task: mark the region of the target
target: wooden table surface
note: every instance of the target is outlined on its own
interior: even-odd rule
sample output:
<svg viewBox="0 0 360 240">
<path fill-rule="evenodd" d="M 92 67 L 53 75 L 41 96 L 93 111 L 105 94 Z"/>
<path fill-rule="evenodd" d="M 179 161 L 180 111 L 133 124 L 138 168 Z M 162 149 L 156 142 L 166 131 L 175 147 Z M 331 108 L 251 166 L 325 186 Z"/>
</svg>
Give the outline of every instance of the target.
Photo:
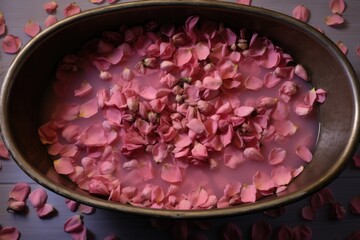
<svg viewBox="0 0 360 240">
<path fill-rule="evenodd" d="M 315 221 L 307 221 L 301 217 L 301 208 L 309 203 L 309 197 L 303 200 L 285 207 L 285 214 L 276 218 L 271 218 L 261 213 L 229 218 L 223 218 L 208 220 L 212 227 L 206 230 L 190 229 L 190 234 L 201 234 L 210 239 L 220 239 L 222 228 L 225 224 L 232 223 L 240 228 L 246 239 L 251 239 L 251 228 L 254 223 L 262 220 L 271 225 L 272 231 L 271 239 L 276 239 L 276 231 L 284 224 L 293 227 L 304 224 L 311 228 L 313 239 L 344 239 L 352 233 L 360 230 L 360 216 L 352 214 L 349 209 L 348 203 L 351 198 L 360 194 L 360 169 L 356 168 L 350 159 L 349 165 L 343 173 L 329 185 L 330 190 L 334 193 L 336 200 L 341 203 L 346 211 L 344 219 L 340 220 L 330 220 L 329 215 L 329 207 L 323 207 L 316 214 Z M 64 198 L 48 191 L 48 203 L 52 204 L 57 210 L 57 214 L 49 219 L 39 219 L 33 209 L 28 202 L 29 210 L 26 214 L 15 214 L 7 212 L 8 194 L 16 182 L 28 182 L 34 190 L 40 186 L 20 170 L 12 160 L 0 160 L 2 167 L 0 174 L 0 226 L 15 226 L 21 233 L 21 239 L 71 239 L 70 235 L 64 232 L 63 228 L 65 221 L 79 212 L 72 212 L 66 208 Z M 360 56 L 356 55 L 356 47 L 360 45 L 360 0 L 346 0 L 347 7 L 343 15 L 346 21 L 343 25 L 336 27 L 325 26 L 324 18 L 332 13 L 329 8 L 329 0 L 253 0 L 252 5 L 259 6 L 291 15 L 292 9 L 299 4 L 304 5 L 310 9 L 311 13 L 309 24 L 322 28 L 327 36 L 335 42 L 341 41 L 347 45 L 348 49 L 347 57 L 353 65 L 358 76 L 360 76 Z M 88 230 L 88 239 L 102 239 L 113 233 L 120 239 L 176 239 L 168 230 L 159 230 L 151 226 L 149 219 L 96 209 L 95 213 L 83 216 L 84 223 Z M 42 26 L 47 14 L 41 6 L 48 0 L 0 0 L 0 12 L 4 13 L 9 34 L 18 35 L 25 43 L 32 39 L 23 33 L 23 27 L 29 19 L 39 22 Z M 7 54 L 0 50 L 0 78 L 1 84 L 14 55 Z M 62 9 L 75 0 L 57 0 L 59 7 L 56 15 L 59 20 L 63 18 Z M 89 0 L 76 0 L 77 4 L 84 10 L 101 6 L 90 3 Z"/>
</svg>

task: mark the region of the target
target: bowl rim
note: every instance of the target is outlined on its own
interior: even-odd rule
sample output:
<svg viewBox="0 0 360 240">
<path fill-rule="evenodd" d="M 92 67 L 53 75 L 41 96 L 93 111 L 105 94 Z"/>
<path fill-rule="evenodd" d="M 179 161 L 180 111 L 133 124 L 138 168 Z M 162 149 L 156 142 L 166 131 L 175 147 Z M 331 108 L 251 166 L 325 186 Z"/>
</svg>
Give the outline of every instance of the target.
<svg viewBox="0 0 360 240">
<path fill-rule="evenodd" d="M 78 201 L 78 202 L 109 210 L 117 210 L 124 213 L 155 217 L 186 218 L 207 218 L 229 216 L 253 213 L 291 203 L 306 197 L 330 183 L 347 165 L 348 160 L 355 151 L 355 146 L 359 143 L 360 131 L 359 107 L 360 97 L 359 84 L 354 70 L 351 64 L 346 57 L 334 43 L 326 36 L 313 27 L 296 19 L 284 14 L 263 8 L 252 6 L 247 6 L 230 2 L 223 2 L 211 0 L 177 0 L 173 1 L 161 0 L 148 0 L 142 1 L 124 2 L 112 5 L 87 10 L 73 16 L 64 19 L 39 33 L 36 37 L 29 41 L 13 60 L 5 76 L 0 97 L 0 111 L 6 113 L 8 98 L 13 83 L 12 79 L 17 75 L 18 71 L 17 66 L 22 65 L 25 60 L 27 55 L 32 53 L 36 45 L 44 41 L 48 36 L 67 25 L 96 14 L 122 10 L 148 7 L 175 6 L 190 6 L 215 7 L 234 11 L 239 10 L 246 11 L 253 14 L 259 14 L 266 17 L 271 17 L 285 22 L 301 29 L 328 46 L 329 50 L 337 56 L 350 81 L 355 101 L 354 123 L 351 129 L 351 136 L 341 156 L 334 166 L 318 181 L 301 190 L 279 198 L 275 198 L 269 202 L 258 201 L 254 203 L 219 209 L 195 210 L 174 210 L 143 208 L 111 202 L 105 199 L 101 199 L 93 196 L 86 196 L 82 195 L 77 192 L 72 192 L 57 185 L 40 174 L 29 165 L 16 148 L 15 142 L 9 129 L 11 120 L 7 118 L 7 114 L 0 114 L 0 120 L 1 132 L 5 145 L 7 146 L 12 157 L 20 168 L 29 176 L 38 183 L 48 189 L 64 197 Z"/>
</svg>

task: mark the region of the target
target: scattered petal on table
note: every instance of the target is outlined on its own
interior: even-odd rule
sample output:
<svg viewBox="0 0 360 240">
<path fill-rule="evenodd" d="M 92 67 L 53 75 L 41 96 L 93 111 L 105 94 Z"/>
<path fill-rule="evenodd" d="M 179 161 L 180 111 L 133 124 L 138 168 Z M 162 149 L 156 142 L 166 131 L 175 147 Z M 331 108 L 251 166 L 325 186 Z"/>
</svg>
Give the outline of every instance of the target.
<svg viewBox="0 0 360 240">
<path fill-rule="evenodd" d="M 251 5 L 251 0 L 237 0 L 236 2 L 240 4 L 247 5 Z"/>
<path fill-rule="evenodd" d="M 58 7 L 58 5 L 56 1 L 52 0 L 53 1 L 46 2 L 43 6 L 45 11 L 49 14 L 51 14 L 55 12 Z"/>
<path fill-rule="evenodd" d="M 6 31 L 6 23 L 4 15 L 1 11 L 0 14 L 0 36 L 4 34 Z"/>
<path fill-rule="evenodd" d="M 304 22 L 307 22 L 309 19 L 310 15 L 310 11 L 306 6 L 302 5 L 298 5 L 293 9 L 292 14 L 293 17 Z"/>
<path fill-rule="evenodd" d="M 341 203 L 337 202 L 334 202 L 330 203 L 330 219 L 339 220 L 343 219 L 345 216 L 346 211 L 345 210 Z"/>
<path fill-rule="evenodd" d="M 338 14 L 342 14 L 344 12 L 346 5 L 345 6 L 345 1 L 343 0 L 331 0 L 329 4 L 329 6 L 331 10 L 335 15 L 335 13 Z"/>
<path fill-rule="evenodd" d="M 348 47 L 341 41 L 339 41 L 336 43 L 337 45 L 343 53 L 345 55 L 346 55 L 348 51 Z"/>
<path fill-rule="evenodd" d="M 18 182 L 20 183 L 16 183 L 14 187 L 12 189 L 9 194 L 9 199 L 19 201 L 25 201 L 28 197 L 31 190 L 30 186 L 28 183 Z"/>
<path fill-rule="evenodd" d="M 16 36 L 12 35 L 6 35 L 2 40 L 2 47 L 3 51 L 7 53 L 14 54 L 18 52 L 22 45 L 22 42 L 20 38 Z"/>
<path fill-rule="evenodd" d="M 65 7 L 63 13 L 65 17 L 69 17 L 73 15 L 77 14 L 81 12 L 81 8 L 74 2 L 72 3 L 71 3 Z"/>
<path fill-rule="evenodd" d="M 46 192 L 43 188 L 40 187 L 32 191 L 29 195 L 29 200 L 35 209 L 36 208 L 40 208 L 45 205 L 48 196 Z"/>
<path fill-rule="evenodd" d="M 325 19 L 325 21 L 326 25 L 331 26 L 339 25 L 343 23 L 344 23 L 344 18 L 341 16 L 337 14 L 332 14 L 334 15 L 327 16 Z"/>
</svg>

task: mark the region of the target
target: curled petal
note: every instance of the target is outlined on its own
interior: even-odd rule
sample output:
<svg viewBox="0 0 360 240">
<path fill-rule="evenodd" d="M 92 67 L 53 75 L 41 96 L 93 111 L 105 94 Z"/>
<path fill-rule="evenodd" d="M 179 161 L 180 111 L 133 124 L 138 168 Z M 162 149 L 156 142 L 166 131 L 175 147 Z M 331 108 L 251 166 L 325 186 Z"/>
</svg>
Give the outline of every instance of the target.
<svg viewBox="0 0 360 240">
<path fill-rule="evenodd" d="M 345 8 L 345 4 L 344 0 L 331 0 L 329 4 L 329 6 L 331 10 L 334 14 L 342 14 L 344 12 Z"/>
<path fill-rule="evenodd" d="M 292 178 L 291 171 L 287 168 L 283 166 L 278 166 L 272 170 L 272 177 L 275 183 L 279 186 L 281 186 L 289 184 Z"/>
<path fill-rule="evenodd" d="M 270 152 L 268 156 L 268 160 L 271 165 L 275 165 L 283 162 L 286 156 L 286 150 L 282 148 L 273 148 Z"/>
<path fill-rule="evenodd" d="M 197 159 L 206 159 L 208 158 L 208 154 L 207 149 L 205 146 L 200 143 L 197 143 L 197 141 L 194 145 L 193 149 L 191 150 L 192 156 L 196 158 Z"/>
<path fill-rule="evenodd" d="M 253 177 L 253 182 L 256 188 L 261 191 L 266 191 L 271 189 L 275 187 L 274 181 L 268 176 L 263 172 L 261 171 L 257 171 L 257 172 Z"/>
<path fill-rule="evenodd" d="M 254 76 L 250 76 L 247 78 L 246 79 L 244 83 L 245 84 L 245 88 L 249 89 L 250 90 L 258 90 L 262 88 L 264 84 L 263 80 Z"/>
<path fill-rule="evenodd" d="M 345 56 L 347 54 L 348 50 L 347 46 L 341 41 L 339 41 L 336 43 L 337 45 L 343 53 Z"/>
<path fill-rule="evenodd" d="M 83 223 L 82 218 L 80 215 L 74 215 L 65 222 L 64 227 L 64 231 L 68 233 L 77 232 L 81 231 L 83 227 Z"/>
<path fill-rule="evenodd" d="M 199 17 L 197 16 L 191 16 L 186 20 L 185 25 L 185 32 L 188 37 L 194 42 L 196 41 L 196 36 L 195 27 L 199 19 Z"/>
<path fill-rule="evenodd" d="M 54 167 L 57 173 L 61 174 L 65 174 L 66 175 L 72 173 L 74 171 L 74 167 L 71 162 L 73 160 L 67 157 L 63 157 L 54 161 Z"/>
<path fill-rule="evenodd" d="M 262 220 L 259 220 L 253 224 L 251 233 L 252 239 L 253 240 L 261 240 L 268 239 L 272 232 L 272 230 L 271 225 L 270 225 L 266 222 Z"/>
<path fill-rule="evenodd" d="M 54 211 L 55 210 L 53 206 L 51 204 L 47 204 L 47 203 L 45 204 L 41 207 L 37 209 L 36 210 L 38 217 L 43 218 L 50 216 Z"/>
<path fill-rule="evenodd" d="M 0 137 L 0 157 L 5 159 L 9 159 L 10 158 L 10 154 L 2 139 Z"/>
<path fill-rule="evenodd" d="M 70 211 L 75 212 L 77 209 L 79 205 L 79 203 L 73 200 L 67 199 L 65 199 L 65 203 L 67 207 Z"/>
<path fill-rule="evenodd" d="M 84 84 L 83 82 L 78 90 L 77 88 L 74 92 L 74 96 L 78 97 L 82 97 L 87 95 L 91 92 L 92 88 L 92 87 L 89 83 L 85 82 Z"/>
<path fill-rule="evenodd" d="M 316 101 L 320 103 L 326 102 L 325 101 L 327 96 L 327 92 L 324 90 L 322 89 L 318 89 L 314 92 L 316 92 Z"/>
<path fill-rule="evenodd" d="M 240 117 L 246 117 L 250 115 L 255 109 L 254 107 L 248 106 L 243 106 L 236 108 L 234 111 L 235 114 Z"/>
<path fill-rule="evenodd" d="M 341 16 L 337 14 L 332 14 L 334 15 L 327 16 L 325 19 L 325 21 L 326 25 L 331 26 L 339 25 L 343 23 L 344 23 L 344 18 Z"/>
<path fill-rule="evenodd" d="M 34 190 L 29 194 L 29 200 L 31 204 L 32 204 L 34 208 L 38 209 L 44 206 L 47 200 L 48 196 L 46 192 L 43 188 L 38 188 Z"/>
<path fill-rule="evenodd" d="M 81 8 L 75 3 L 73 3 L 75 2 L 71 3 L 64 8 L 63 13 L 65 17 L 69 17 L 73 15 L 77 14 L 81 12 Z"/>
<path fill-rule="evenodd" d="M 49 27 L 53 25 L 58 22 L 58 18 L 57 20 L 56 16 L 52 15 L 50 15 L 45 19 L 44 24 L 46 27 Z"/>
<path fill-rule="evenodd" d="M 181 182 L 183 178 L 182 179 L 182 174 L 180 168 L 176 165 L 168 163 L 165 163 L 162 168 L 161 175 L 161 177 L 164 181 L 168 182 L 173 183 Z"/>
<path fill-rule="evenodd" d="M 212 90 L 216 90 L 220 88 L 223 82 L 222 81 L 220 78 L 216 78 L 209 76 L 208 76 L 204 78 L 202 84 L 203 82 L 203 86 L 208 89 Z"/>
<path fill-rule="evenodd" d="M 356 55 L 359 56 L 360 56 L 360 44 L 356 49 Z"/>
<path fill-rule="evenodd" d="M 252 160 L 261 161 L 263 160 L 263 156 L 259 150 L 253 147 L 249 147 L 244 150 L 244 155 L 246 158 L 247 159 Z"/>
<path fill-rule="evenodd" d="M 15 185 L 9 193 L 9 199 L 15 200 L 18 201 L 25 201 L 27 198 L 29 194 L 31 189 L 28 183 L 16 183 Z"/>
<path fill-rule="evenodd" d="M 12 35 L 8 35 L 4 37 L 2 41 L 2 47 L 3 51 L 7 53 L 14 54 L 18 52 L 22 45 L 22 42 L 20 38 L 16 36 Z"/>
<path fill-rule="evenodd" d="M 308 75 L 306 70 L 302 65 L 298 64 L 295 67 L 294 72 L 295 74 L 304 80 L 307 81 L 309 80 Z"/>
<path fill-rule="evenodd" d="M 296 149 L 296 155 L 300 157 L 300 158 L 306 162 L 310 162 L 312 160 L 313 156 L 311 152 L 307 147 L 303 146 L 298 146 Z"/>
<path fill-rule="evenodd" d="M 7 240 L 18 240 L 20 237 L 20 233 L 17 228 L 13 227 L 7 227 L 9 226 L 0 228 L 0 239 Z"/>
<path fill-rule="evenodd" d="M 308 21 L 310 16 L 310 12 L 308 8 L 303 5 L 299 5 L 295 7 L 292 12 L 292 16 L 297 19 L 302 21 L 306 22 Z"/>
<path fill-rule="evenodd" d="M 6 23 L 4 15 L 1 11 L 0 14 L 0 36 L 4 34 L 6 30 Z"/>
<path fill-rule="evenodd" d="M 294 111 L 295 111 L 296 114 L 300 116 L 304 116 L 302 117 L 309 115 L 312 110 L 312 106 L 300 104 L 301 105 L 296 106 Z"/>
<path fill-rule="evenodd" d="M 55 12 L 58 7 L 58 4 L 53 0 L 52 1 L 46 2 L 43 6 L 44 10 L 49 14 L 51 14 Z"/>
<path fill-rule="evenodd" d="M 25 202 L 23 201 L 17 201 L 11 200 L 13 201 L 9 201 L 7 209 L 8 212 L 12 212 L 13 213 L 20 212 L 24 211 L 27 207 Z M 0 236 L 1 238 L 1 233 Z"/>
</svg>

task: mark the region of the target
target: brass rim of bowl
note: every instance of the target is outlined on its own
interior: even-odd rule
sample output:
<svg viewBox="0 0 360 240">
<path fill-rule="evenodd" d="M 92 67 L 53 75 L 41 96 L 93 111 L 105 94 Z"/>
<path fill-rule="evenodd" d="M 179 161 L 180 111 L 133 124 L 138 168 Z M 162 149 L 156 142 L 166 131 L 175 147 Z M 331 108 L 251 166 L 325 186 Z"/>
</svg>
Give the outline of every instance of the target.
<svg viewBox="0 0 360 240">
<path fill-rule="evenodd" d="M 12 78 L 19 72 L 15 66 L 21 65 L 25 56 L 31 53 L 33 47 L 45 39 L 48 35 L 69 24 L 96 14 L 126 9 L 132 9 L 150 6 L 207 6 L 233 10 L 242 9 L 254 14 L 275 18 L 288 23 L 304 30 L 311 35 L 317 38 L 329 47 L 330 50 L 338 56 L 351 80 L 350 83 L 352 87 L 355 100 L 354 124 L 351 130 L 351 136 L 348 143 L 343 151 L 340 159 L 323 177 L 306 188 L 282 197 L 273 199 L 271 202 L 266 202 L 258 201 L 254 203 L 219 209 L 197 210 L 173 210 L 142 208 L 129 205 L 115 203 L 94 197 L 88 197 L 62 188 L 50 181 L 33 170 L 15 147 L 14 139 L 9 131 L 10 120 L 3 114 L 0 115 L 1 133 L 12 157 L 22 170 L 39 184 L 56 193 L 70 199 L 104 209 L 111 210 L 116 210 L 125 213 L 154 217 L 187 218 L 207 218 L 229 216 L 252 213 L 262 211 L 274 207 L 285 205 L 296 201 L 305 197 L 327 185 L 344 169 L 359 140 L 359 126 L 360 122 L 359 117 L 359 85 L 354 71 L 349 61 L 341 52 L 335 44 L 327 37 L 311 26 L 284 14 L 262 8 L 251 6 L 246 6 L 234 3 L 209 0 L 177 0 L 173 1 L 159 0 L 152 1 L 147 0 L 143 1 L 127 2 L 88 10 L 76 15 L 64 19 L 52 26 L 44 30 L 29 42 L 19 53 L 13 61 L 5 77 L 1 92 L 1 104 L 0 109 L 5 112 L 7 100 L 12 83 Z"/>
</svg>

